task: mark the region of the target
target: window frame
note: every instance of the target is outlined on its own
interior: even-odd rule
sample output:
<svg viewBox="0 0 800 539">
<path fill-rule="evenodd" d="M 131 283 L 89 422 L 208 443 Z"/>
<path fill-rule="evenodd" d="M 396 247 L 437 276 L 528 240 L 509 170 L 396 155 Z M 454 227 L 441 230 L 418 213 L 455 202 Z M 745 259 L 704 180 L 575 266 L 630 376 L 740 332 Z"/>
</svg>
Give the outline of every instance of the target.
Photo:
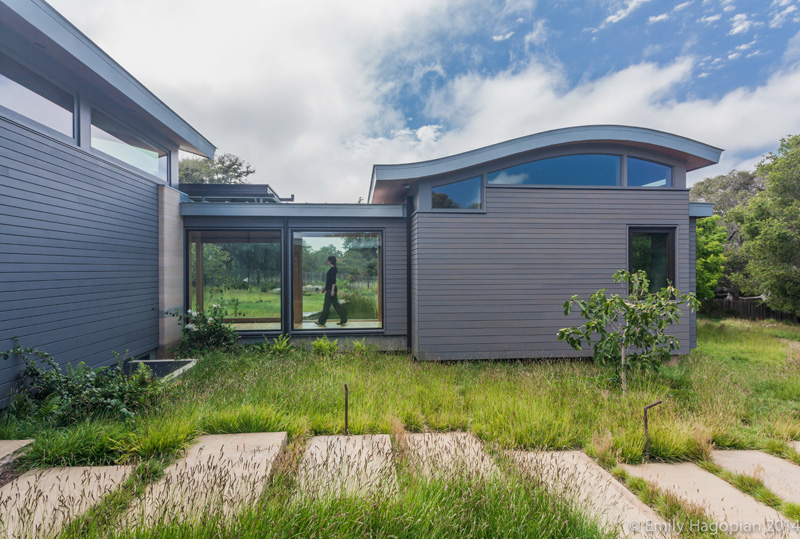
<svg viewBox="0 0 800 539">
<path fill-rule="evenodd" d="M 386 255 L 385 228 L 369 227 L 365 228 L 353 227 L 301 227 L 289 227 L 287 237 L 288 251 L 286 255 L 289 261 L 288 266 L 288 298 L 287 323 L 290 334 L 297 335 L 319 335 L 327 333 L 340 334 L 384 334 L 386 330 L 385 281 Z M 303 233 L 350 233 L 379 234 L 381 247 L 380 251 L 379 294 L 379 311 L 381 326 L 374 328 L 356 328 L 338 327 L 334 328 L 324 327 L 304 329 L 298 329 L 294 327 L 294 286 L 295 270 L 293 254 L 295 235 Z M 332 318 L 336 318 L 334 312 Z"/>
<path fill-rule="evenodd" d="M 486 181 L 487 175 L 486 173 L 471 175 L 466 178 L 462 178 L 454 180 L 450 179 L 440 183 L 435 183 L 430 185 L 430 207 L 429 211 L 433 213 L 443 213 L 447 214 L 464 213 L 482 214 L 486 213 Z M 433 208 L 433 192 L 436 188 L 476 179 L 480 179 L 480 186 L 481 208 Z"/>
<path fill-rule="evenodd" d="M 625 167 L 624 176 L 625 182 L 624 186 L 636 189 L 670 189 L 674 188 L 675 166 L 664 162 L 637 156 L 626 153 L 624 156 Z M 669 168 L 670 172 L 669 184 L 662 186 L 630 185 L 629 180 L 629 160 L 631 159 L 647 162 L 663 166 Z"/>
<path fill-rule="evenodd" d="M 628 261 L 627 266 L 628 272 L 633 273 L 633 239 L 634 233 L 652 234 L 655 233 L 661 234 L 668 233 L 668 254 L 669 260 L 667 268 L 667 280 L 673 287 L 678 288 L 677 277 L 677 260 L 676 255 L 677 251 L 676 246 L 677 226 L 671 226 L 667 225 L 661 226 L 651 226 L 629 225 L 627 229 L 627 255 Z"/>
<path fill-rule="evenodd" d="M 80 102 L 77 91 L 34 69 L 18 58 L 4 50 L 0 49 L 0 55 L 4 56 L 30 73 L 64 92 L 72 97 L 72 137 L 53 128 L 39 122 L 21 113 L 0 104 L 0 117 L 45 136 L 60 142 L 64 142 L 74 146 L 78 145 L 79 120 L 80 112 Z M 38 92 L 27 87 L 0 73 L 2 75 L 42 98 L 58 106 L 60 106 Z"/>
<path fill-rule="evenodd" d="M 88 123 L 89 135 L 89 145 L 88 149 L 91 154 L 113 164 L 124 168 L 129 171 L 158 182 L 168 185 L 173 185 L 172 170 L 172 162 L 173 156 L 171 151 L 164 146 L 153 141 L 150 137 L 144 136 L 137 130 L 133 128 L 128 124 L 120 120 L 114 115 L 107 112 L 104 108 L 92 103 L 89 107 Z M 154 175 L 125 161 L 107 153 L 93 146 L 91 142 L 92 137 L 91 130 L 94 125 L 92 122 L 92 113 L 96 110 L 121 127 L 127 130 L 134 136 L 144 142 L 166 153 L 166 178 Z"/>
<path fill-rule="evenodd" d="M 279 335 L 287 332 L 286 319 L 286 303 L 291 301 L 291 297 L 287 294 L 286 251 L 285 253 L 286 239 L 285 229 L 277 227 L 255 228 L 224 228 L 202 227 L 184 228 L 184 313 L 192 308 L 191 259 L 191 233 L 200 233 L 202 239 L 202 233 L 209 232 L 279 232 L 280 258 L 281 291 L 280 308 L 280 324 L 279 329 L 234 330 L 242 336 Z"/>
</svg>

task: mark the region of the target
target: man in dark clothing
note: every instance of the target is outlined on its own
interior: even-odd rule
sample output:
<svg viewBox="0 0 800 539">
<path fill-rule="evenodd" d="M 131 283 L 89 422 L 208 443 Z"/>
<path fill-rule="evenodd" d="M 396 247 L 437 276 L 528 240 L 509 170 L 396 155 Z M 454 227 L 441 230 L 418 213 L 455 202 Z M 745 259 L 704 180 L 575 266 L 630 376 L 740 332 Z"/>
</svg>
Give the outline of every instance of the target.
<svg viewBox="0 0 800 539">
<path fill-rule="evenodd" d="M 324 304 L 317 325 L 321 326 L 325 326 L 332 304 L 340 318 L 338 325 L 345 325 L 347 321 L 346 313 L 338 301 L 337 287 L 336 284 L 337 269 L 336 264 L 337 261 L 335 256 L 329 256 L 327 262 L 329 269 L 326 276 L 325 293 Z"/>
</svg>

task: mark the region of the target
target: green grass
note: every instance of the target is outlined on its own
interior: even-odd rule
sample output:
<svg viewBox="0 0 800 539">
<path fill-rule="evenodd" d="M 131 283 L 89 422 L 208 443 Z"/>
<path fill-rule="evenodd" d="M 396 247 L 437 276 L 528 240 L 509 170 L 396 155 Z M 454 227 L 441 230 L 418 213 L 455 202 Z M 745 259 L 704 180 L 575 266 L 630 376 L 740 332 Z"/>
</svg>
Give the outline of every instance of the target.
<svg viewBox="0 0 800 539">
<path fill-rule="evenodd" d="M 762 449 L 796 459 L 784 441 L 800 438 L 800 358 L 790 358 L 786 335 L 800 335 L 800 327 L 751 322 L 700 320 L 699 349 L 656 374 L 634 375 L 627 396 L 622 396 L 614 371 L 587 362 L 563 361 L 421 363 L 404 354 L 341 353 L 333 357 L 318 357 L 300 349 L 278 358 L 254 348 L 232 356 L 210 353 L 182 377 L 167 403 L 128 423 L 92 422 L 60 430 L 38 432 L 35 425 L 0 421 L 0 433 L 13 437 L 35 436 L 37 440 L 25 460 L 32 465 L 59 462 L 78 464 L 118 462 L 174 453 L 200 432 L 288 431 L 293 437 L 344 432 L 344 383 L 349 384 L 351 433 L 388 433 L 394 420 L 410 431 L 468 431 L 503 448 L 584 449 L 598 457 L 597 441 L 603 439 L 602 452 L 616 461 L 639 463 L 644 448 L 642 406 L 661 399 L 664 403 L 650 412 L 651 457 L 668 461 L 697 460 L 706 456 L 712 444 L 719 448 Z M 758 346 L 766 350 L 763 358 L 756 353 Z"/>
</svg>

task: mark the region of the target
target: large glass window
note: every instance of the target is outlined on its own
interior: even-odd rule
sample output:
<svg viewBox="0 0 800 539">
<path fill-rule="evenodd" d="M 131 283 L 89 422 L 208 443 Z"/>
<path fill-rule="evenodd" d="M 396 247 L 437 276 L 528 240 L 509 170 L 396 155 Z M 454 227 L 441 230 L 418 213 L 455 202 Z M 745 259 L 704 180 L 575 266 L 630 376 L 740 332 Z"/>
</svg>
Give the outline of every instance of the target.
<svg viewBox="0 0 800 539">
<path fill-rule="evenodd" d="M 500 185 L 542 185 L 565 186 L 615 186 L 620 184 L 620 171 L 621 157 L 612 155 L 590 154 L 563 156 L 539 160 L 519 165 L 488 174 L 487 180 L 489 184 Z"/>
<path fill-rule="evenodd" d="M 194 231 L 189 233 L 190 305 L 193 310 L 203 311 L 215 303 L 227 309 L 227 320 L 239 331 L 281 330 L 281 231 Z"/>
<path fill-rule="evenodd" d="M 66 136 L 73 137 L 74 96 L 32 72 L 6 56 L 0 54 L 0 105 L 12 111 Z"/>
<path fill-rule="evenodd" d="M 381 269 L 382 263 L 381 236 L 379 232 L 298 232 L 293 235 L 293 329 L 373 329 L 382 327 Z M 336 260 L 336 270 L 332 270 L 328 262 L 330 256 Z"/>
<path fill-rule="evenodd" d="M 474 178 L 444 185 L 436 186 L 432 188 L 432 208 L 437 209 L 482 209 L 482 177 Z"/>
<path fill-rule="evenodd" d="M 629 233 L 629 271 L 633 273 L 644 270 L 650 282 L 650 292 L 656 292 L 671 284 L 675 285 L 675 277 L 674 268 L 675 264 L 674 229 L 666 228 L 630 228 Z"/>
<path fill-rule="evenodd" d="M 627 186 L 655 187 L 670 187 L 672 184 L 672 167 L 658 163 L 650 161 L 629 157 L 627 160 Z"/>
<path fill-rule="evenodd" d="M 93 109 L 91 116 L 91 147 L 100 151 L 156 177 L 167 180 L 168 166 L 168 159 L 167 152 L 144 141 L 130 131 L 99 111 Z"/>
</svg>

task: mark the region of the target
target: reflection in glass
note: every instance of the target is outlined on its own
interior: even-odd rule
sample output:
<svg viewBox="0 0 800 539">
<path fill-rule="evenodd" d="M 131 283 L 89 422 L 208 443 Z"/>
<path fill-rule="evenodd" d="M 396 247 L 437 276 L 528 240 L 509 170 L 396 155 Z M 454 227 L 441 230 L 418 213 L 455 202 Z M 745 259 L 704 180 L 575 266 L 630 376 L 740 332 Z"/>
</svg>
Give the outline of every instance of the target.
<svg viewBox="0 0 800 539">
<path fill-rule="evenodd" d="M 45 126 L 69 137 L 73 137 L 73 123 L 74 101 L 73 95 L 61 89 L 0 53 L 0 105 Z"/>
<path fill-rule="evenodd" d="M 519 165 L 489 174 L 487 178 L 489 184 L 502 185 L 544 185 L 567 186 L 615 186 L 620 184 L 620 156 L 595 154 L 563 156 L 539 160 Z"/>
<path fill-rule="evenodd" d="M 634 273 L 642 270 L 646 272 L 650 283 L 649 288 L 650 292 L 656 292 L 666 287 L 670 283 L 674 283 L 672 252 L 672 233 L 668 231 L 662 232 L 647 232 L 631 230 L 631 265 L 630 272 Z"/>
<path fill-rule="evenodd" d="M 168 161 L 167 152 L 143 141 L 127 129 L 93 108 L 91 118 L 91 147 L 100 151 L 161 179 L 167 180 L 167 173 Z"/>
<path fill-rule="evenodd" d="M 627 186 L 657 187 L 670 187 L 672 184 L 672 167 L 650 161 L 643 160 L 629 157 L 627 161 Z"/>
<path fill-rule="evenodd" d="M 437 209 L 482 209 L 481 198 L 482 200 L 481 177 L 477 177 L 471 179 L 434 187 L 432 189 L 432 208 Z"/>
<path fill-rule="evenodd" d="M 189 233 L 190 304 L 192 309 L 202 311 L 214 304 L 219 304 L 227 310 L 227 320 L 239 331 L 281 330 L 281 254 L 280 231 L 194 231 Z"/>
<path fill-rule="evenodd" d="M 336 280 L 339 302 L 344 309 L 348 323 L 343 326 L 337 325 L 339 318 L 332 308 L 325 330 L 338 329 L 377 329 L 382 327 L 381 268 L 382 264 L 381 237 L 380 232 L 300 232 L 293 235 L 293 329 L 324 329 L 314 323 L 320 319 L 325 299 L 324 287 L 329 268 L 326 261 L 330 255 L 336 257 L 338 270 Z"/>
</svg>

